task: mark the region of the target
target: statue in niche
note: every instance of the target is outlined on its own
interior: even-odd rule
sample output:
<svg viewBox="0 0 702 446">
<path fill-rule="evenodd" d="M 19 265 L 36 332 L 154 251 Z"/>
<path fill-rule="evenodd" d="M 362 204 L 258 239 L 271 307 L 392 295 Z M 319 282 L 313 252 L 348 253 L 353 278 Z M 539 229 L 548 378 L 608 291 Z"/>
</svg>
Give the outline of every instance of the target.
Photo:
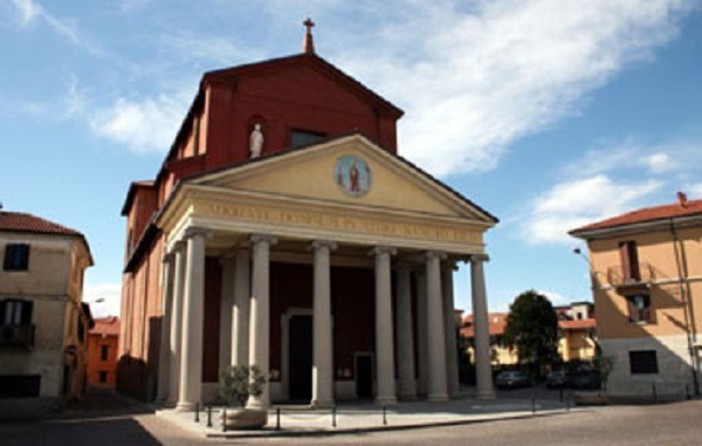
<svg viewBox="0 0 702 446">
<path fill-rule="evenodd" d="M 252 132 L 251 132 L 249 140 L 250 158 L 255 158 L 260 157 L 262 152 L 264 141 L 264 137 L 262 132 L 260 123 L 256 123 Z"/>
</svg>

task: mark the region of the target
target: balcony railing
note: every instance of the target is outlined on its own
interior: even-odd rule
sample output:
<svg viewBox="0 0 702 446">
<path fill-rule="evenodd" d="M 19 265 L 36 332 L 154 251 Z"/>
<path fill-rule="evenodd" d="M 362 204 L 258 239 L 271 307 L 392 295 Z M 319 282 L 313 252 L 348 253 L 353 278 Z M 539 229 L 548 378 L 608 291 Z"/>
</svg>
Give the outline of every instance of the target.
<svg viewBox="0 0 702 446">
<path fill-rule="evenodd" d="M 637 268 L 625 268 L 621 266 L 617 266 L 609 267 L 607 271 L 607 278 L 610 285 L 616 287 L 620 287 L 640 285 L 652 282 L 656 279 L 654 268 L 648 263 L 644 262 L 640 262 Z"/>
<path fill-rule="evenodd" d="M 31 348 L 34 344 L 35 325 L 0 325 L 0 346 L 13 346 Z"/>
</svg>

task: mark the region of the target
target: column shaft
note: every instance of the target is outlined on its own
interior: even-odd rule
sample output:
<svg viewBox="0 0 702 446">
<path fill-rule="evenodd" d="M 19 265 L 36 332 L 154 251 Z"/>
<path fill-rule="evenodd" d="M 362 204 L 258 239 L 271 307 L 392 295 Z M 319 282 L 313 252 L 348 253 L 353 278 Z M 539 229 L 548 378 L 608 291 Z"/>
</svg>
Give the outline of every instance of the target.
<svg viewBox="0 0 702 446">
<path fill-rule="evenodd" d="M 312 399 L 311 403 L 313 407 L 329 407 L 334 404 L 333 391 L 333 337 L 331 319 L 330 259 L 330 250 L 335 245 L 328 243 L 316 241 L 313 245 L 314 253 L 314 289 L 313 344 Z"/>
<path fill-rule="evenodd" d="M 180 364 L 182 348 L 182 334 L 184 281 L 186 265 L 186 255 L 183 242 L 177 242 L 174 248 L 174 258 L 175 268 L 173 282 L 173 308 L 171 320 L 170 341 L 170 361 L 168 401 L 173 404 L 177 403 L 179 392 L 180 370 Z"/>
<path fill-rule="evenodd" d="M 162 307 L 161 330 L 159 358 L 158 380 L 156 401 L 165 402 L 168 398 L 170 382 L 169 381 L 171 356 L 170 341 L 171 322 L 173 309 L 173 291 L 174 265 L 173 255 L 167 253 L 162 264 Z"/>
<path fill-rule="evenodd" d="M 418 365 L 417 367 L 419 380 L 418 381 L 418 394 L 422 396 L 426 396 L 428 391 L 428 338 L 427 329 L 428 325 L 427 316 L 427 290 L 426 271 L 417 271 L 416 276 L 417 300 L 417 344 L 418 342 L 417 355 Z"/>
<path fill-rule="evenodd" d="M 185 277 L 185 290 L 183 312 L 182 352 L 180 373 L 179 394 L 177 410 L 184 411 L 193 410 L 197 404 L 201 402 L 202 370 L 203 327 L 204 317 L 204 290 L 205 268 L 205 233 L 198 231 L 193 231 L 187 237 L 187 265 Z"/>
<path fill-rule="evenodd" d="M 231 258 L 222 258 L 220 262 L 222 269 L 221 273 L 222 275 L 220 309 L 219 351 L 219 370 L 232 364 L 232 344 L 233 340 L 232 335 L 233 331 L 232 327 L 233 321 L 234 289 L 235 261 Z"/>
<path fill-rule="evenodd" d="M 375 307 L 376 368 L 377 385 L 376 402 L 383 405 L 396 403 L 396 398 L 393 341 L 393 330 L 391 288 L 391 271 L 390 256 L 395 250 L 378 246 L 375 250 L 375 292 L 376 303 Z"/>
<path fill-rule="evenodd" d="M 397 268 L 397 298 L 395 311 L 397 327 L 397 354 L 399 382 L 399 398 L 406 400 L 411 400 L 416 399 L 416 389 L 413 334 L 412 323 L 411 292 L 410 272 L 407 266 L 402 265 Z"/>
<path fill-rule="evenodd" d="M 426 267 L 427 283 L 427 324 L 428 342 L 428 401 L 439 401 L 448 399 L 446 378 L 445 327 L 443 313 L 443 305 L 441 293 L 440 254 L 431 251 L 427 255 Z"/>
<path fill-rule="evenodd" d="M 459 372 L 458 368 L 457 331 L 457 326 L 455 317 L 454 306 L 453 275 L 453 262 L 449 262 L 442 270 L 442 279 L 446 346 L 447 376 L 447 388 L 449 397 L 455 398 L 459 396 Z"/>
<path fill-rule="evenodd" d="M 253 252 L 252 293 L 250 307 L 249 365 L 258 366 L 265 377 L 269 378 L 269 356 L 270 352 L 269 327 L 269 310 L 270 306 L 269 297 L 269 262 L 271 238 L 266 236 L 252 236 Z M 267 408 L 270 402 L 269 391 L 269 382 L 263 385 L 263 392 L 258 396 L 250 396 L 246 407 L 259 408 Z"/>
<path fill-rule="evenodd" d="M 474 321 L 475 356 L 476 372 L 476 397 L 482 399 L 490 399 L 495 398 L 495 394 L 492 379 L 490 356 L 488 315 L 483 266 L 483 261 L 487 259 L 487 256 L 475 255 L 471 257 L 471 274 L 472 306 Z"/>
<path fill-rule="evenodd" d="M 249 339 L 250 305 L 250 254 L 248 250 L 241 249 L 237 252 L 234 282 L 234 297 L 233 308 L 231 309 L 233 322 L 232 329 L 232 365 L 248 365 L 249 357 Z"/>
</svg>

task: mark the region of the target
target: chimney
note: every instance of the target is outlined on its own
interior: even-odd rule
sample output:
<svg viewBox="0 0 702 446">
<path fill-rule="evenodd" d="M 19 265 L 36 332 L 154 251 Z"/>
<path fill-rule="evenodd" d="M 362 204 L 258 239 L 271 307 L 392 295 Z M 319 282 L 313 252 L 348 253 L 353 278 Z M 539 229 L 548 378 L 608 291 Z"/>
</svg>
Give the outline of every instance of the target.
<svg viewBox="0 0 702 446">
<path fill-rule="evenodd" d="M 677 194 L 678 204 L 683 208 L 687 206 L 687 196 L 684 192 L 680 191 L 678 191 Z"/>
</svg>

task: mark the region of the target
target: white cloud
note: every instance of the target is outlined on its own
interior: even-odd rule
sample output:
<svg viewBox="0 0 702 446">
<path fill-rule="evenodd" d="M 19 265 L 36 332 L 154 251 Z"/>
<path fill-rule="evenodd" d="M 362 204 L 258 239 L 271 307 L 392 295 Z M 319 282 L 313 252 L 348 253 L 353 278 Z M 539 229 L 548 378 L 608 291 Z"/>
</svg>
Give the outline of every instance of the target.
<svg viewBox="0 0 702 446">
<path fill-rule="evenodd" d="M 94 132 L 99 135 L 120 144 L 125 144 L 130 150 L 139 153 L 164 152 L 169 148 L 183 119 L 189 103 L 184 94 L 176 94 L 170 95 L 162 94 L 156 97 L 148 97 L 142 100 L 133 100 L 122 98 L 117 99 L 111 106 L 97 111 L 90 124 Z"/>
<path fill-rule="evenodd" d="M 567 298 L 561 294 L 552 291 L 542 290 L 536 290 L 536 292 L 548 298 L 548 300 L 555 306 L 568 304 L 572 299 Z"/>
<path fill-rule="evenodd" d="M 675 163 L 667 153 L 663 152 L 658 152 L 647 156 L 644 158 L 644 162 L 652 174 L 657 174 L 664 173 L 673 170 L 677 167 L 677 163 Z"/>
<path fill-rule="evenodd" d="M 622 182 L 614 181 L 604 174 L 590 177 L 558 183 L 545 193 L 533 200 L 530 213 L 524 217 L 522 233 L 525 239 L 530 243 L 554 242 L 568 244 L 574 242 L 567 232 L 578 227 L 601 219 L 619 214 L 633 208 L 645 198 L 661 188 L 663 182 L 656 180 L 650 180 L 634 182 Z"/>
<path fill-rule="evenodd" d="M 83 302 L 89 303 L 93 317 L 119 316 L 121 305 L 121 284 L 117 283 L 100 283 L 96 284 L 86 284 L 83 293 Z M 103 301 L 97 302 L 98 299 L 104 299 Z"/>
<path fill-rule="evenodd" d="M 507 0 L 479 2 L 469 13 L 458 11 L 460 3 L 413 3 L 392 23 L 387 23 L 380 32 L 369 33 L 367 50 L 350 50 L 340 57 L 340 65 L 405 108 L 408 113 L 402 124 L 400 133 L 402 153 L 437 175 L 490 169 L 496 165 L 508 145 L 523 136 L 540 130 L 566 116 L 576 113 L 590 92 L 605 84 L 629 64 L 651 58 L 654 49 L 678 35 L 678 14 L 691 6 L 693 1 L 677 0 L 643 2 L 636 0 L 591 0 L 587 6 L 559 0 Z M 386 4 L 384 8 L 397 8 Z"/>
<path fill-rule="evenodd" d="M 40 5 L 36 3 L 31 0 L 11 0 L 15 6 L 19 16 L 20 25 L 24 26 L 28 26 L 32 21 L 42 14 L 43 11 Z"/>
<path fill-rule="evenodd" d="M 702 182 L 699 183 L 695 183 L 686 185 L 688 186 L 683 190 L 685 190 L 687 194 L 689 199 L 702 199 Z"/>
</svg>

